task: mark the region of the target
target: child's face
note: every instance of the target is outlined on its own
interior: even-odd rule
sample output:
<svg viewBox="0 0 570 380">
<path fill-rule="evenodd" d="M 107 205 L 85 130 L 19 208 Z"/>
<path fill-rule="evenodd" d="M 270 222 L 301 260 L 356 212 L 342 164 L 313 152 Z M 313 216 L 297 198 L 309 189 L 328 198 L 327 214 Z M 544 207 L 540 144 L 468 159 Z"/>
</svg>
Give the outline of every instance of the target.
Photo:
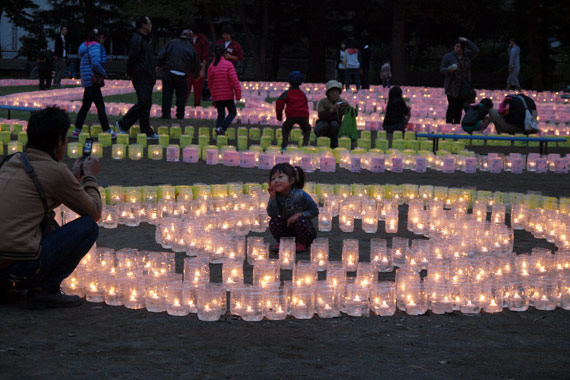
<svg viewBox="0 0 570 380">
<path fill-rule="evenodd" d="M 293 183 L 294 183 L 294 179 L 289 177 L 281 172 L 277 172 L 272 176 L 270 180 L 270 184 L 272 188 L 275 192 L 283 193 L 287 194 L 290 190 Z"/>
</svg>

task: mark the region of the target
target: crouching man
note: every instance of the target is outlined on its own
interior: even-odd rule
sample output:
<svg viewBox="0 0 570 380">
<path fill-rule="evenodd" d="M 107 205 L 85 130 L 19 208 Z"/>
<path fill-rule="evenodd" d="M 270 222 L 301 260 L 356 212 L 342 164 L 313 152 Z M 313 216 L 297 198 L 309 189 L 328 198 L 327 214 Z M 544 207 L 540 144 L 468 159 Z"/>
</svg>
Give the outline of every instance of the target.
<svg viewBox="0 0 570 380">
<path fill-rule="evenodd" d="M 101 217 L 102 203 L 95 176 L 100 172 L 100 165 L 97 158 L 78 159 L 71 170 L 62 162 L 67 150 L 67 134 L 70 124 L 67 114 L 57 107 L 50 107 L 31 114 L 27 130 L 28 142 L 24 151 L 7 157 L 0 168 L 0 287 L 10 286 L 17 289 L 28 289 L 27 300 L 29 308 L 50 308 L 79 306 L 82 302 L 79 296 L 67 296 L 60 292 L 60 283 L 72 273 L 81 260 L 94 244 L 98 236 L 98 228 L 96 221 Z M 63 204 L 81 217 L 59 227 L 54 219 L 54 209 Z"/>
</svg>

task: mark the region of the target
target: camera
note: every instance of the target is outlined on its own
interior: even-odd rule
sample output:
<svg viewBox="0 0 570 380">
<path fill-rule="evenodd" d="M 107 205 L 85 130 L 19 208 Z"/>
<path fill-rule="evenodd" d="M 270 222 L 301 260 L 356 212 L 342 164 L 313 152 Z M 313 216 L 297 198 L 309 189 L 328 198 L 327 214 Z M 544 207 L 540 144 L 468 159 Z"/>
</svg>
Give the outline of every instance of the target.
<svg viewBox="0 0 570 380">
<path fill-rule="evenodd" d="M 87 138 L 85 141 L 83 148 L 83 158 L 89 157 L 91 155 L 93 143 L 93 139 L 91 138 Z"/>
</svg>

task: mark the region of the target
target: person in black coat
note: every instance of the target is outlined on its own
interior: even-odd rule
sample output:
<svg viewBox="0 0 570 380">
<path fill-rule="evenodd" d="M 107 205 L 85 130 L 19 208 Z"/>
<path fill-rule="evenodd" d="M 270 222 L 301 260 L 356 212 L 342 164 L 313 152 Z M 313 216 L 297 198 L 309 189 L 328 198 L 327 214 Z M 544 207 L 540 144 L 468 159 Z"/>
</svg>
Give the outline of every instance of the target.
<svg viewBox="0 0 570 380">
<path fill-rule="evenodd" d="M 60 35 L 55 39 L 54 52 L 54 66 L 55 72 L 54 83 L 54 87 L 61 87 L 61 79 L 64 77 L 66 69 L 66 62 L 68 57 L 69 49 L 69 45 L 67 41 L 66 36 L 68 31 L 66 26 L 62 25 L 60 31 Z"/>
<path fill-rule="evenodd" d="M 53 64 L 53 59 L 52 55 L 49 51 L 46 42 L 38 53 L 37 60 L 38 70 L 39 86 L 40 90 L 50 89 L 51 85 Z"/>
</svg>

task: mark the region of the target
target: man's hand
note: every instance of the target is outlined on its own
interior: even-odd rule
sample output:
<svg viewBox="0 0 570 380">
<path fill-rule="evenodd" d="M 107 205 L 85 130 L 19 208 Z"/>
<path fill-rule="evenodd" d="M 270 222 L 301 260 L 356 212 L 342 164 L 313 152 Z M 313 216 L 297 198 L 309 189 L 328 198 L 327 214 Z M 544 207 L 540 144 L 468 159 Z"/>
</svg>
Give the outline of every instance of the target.
<svg viewBox="0 0 570 380">
<path fill-rule="evenodd" d="M 83 171 L 85 176 L 91 176 L 95 177 L 99 174 L 100 170 L 100 164 L 99 159 L 95 157 L 89 156 L 83 162 Z"/>
<path fill-rule="evenodd" d="M 299 218 L 303 216 L 302 213 L 297 213 L 287 219 L 287 227 L 288 227 L 296 222 Z"/>
<path fill-rule="evenodd" d="M 205 76 L 205 71 L 203 67 L 200 71 L 199 76 L 200 79 L 203 79 Z"/>
</svg>

